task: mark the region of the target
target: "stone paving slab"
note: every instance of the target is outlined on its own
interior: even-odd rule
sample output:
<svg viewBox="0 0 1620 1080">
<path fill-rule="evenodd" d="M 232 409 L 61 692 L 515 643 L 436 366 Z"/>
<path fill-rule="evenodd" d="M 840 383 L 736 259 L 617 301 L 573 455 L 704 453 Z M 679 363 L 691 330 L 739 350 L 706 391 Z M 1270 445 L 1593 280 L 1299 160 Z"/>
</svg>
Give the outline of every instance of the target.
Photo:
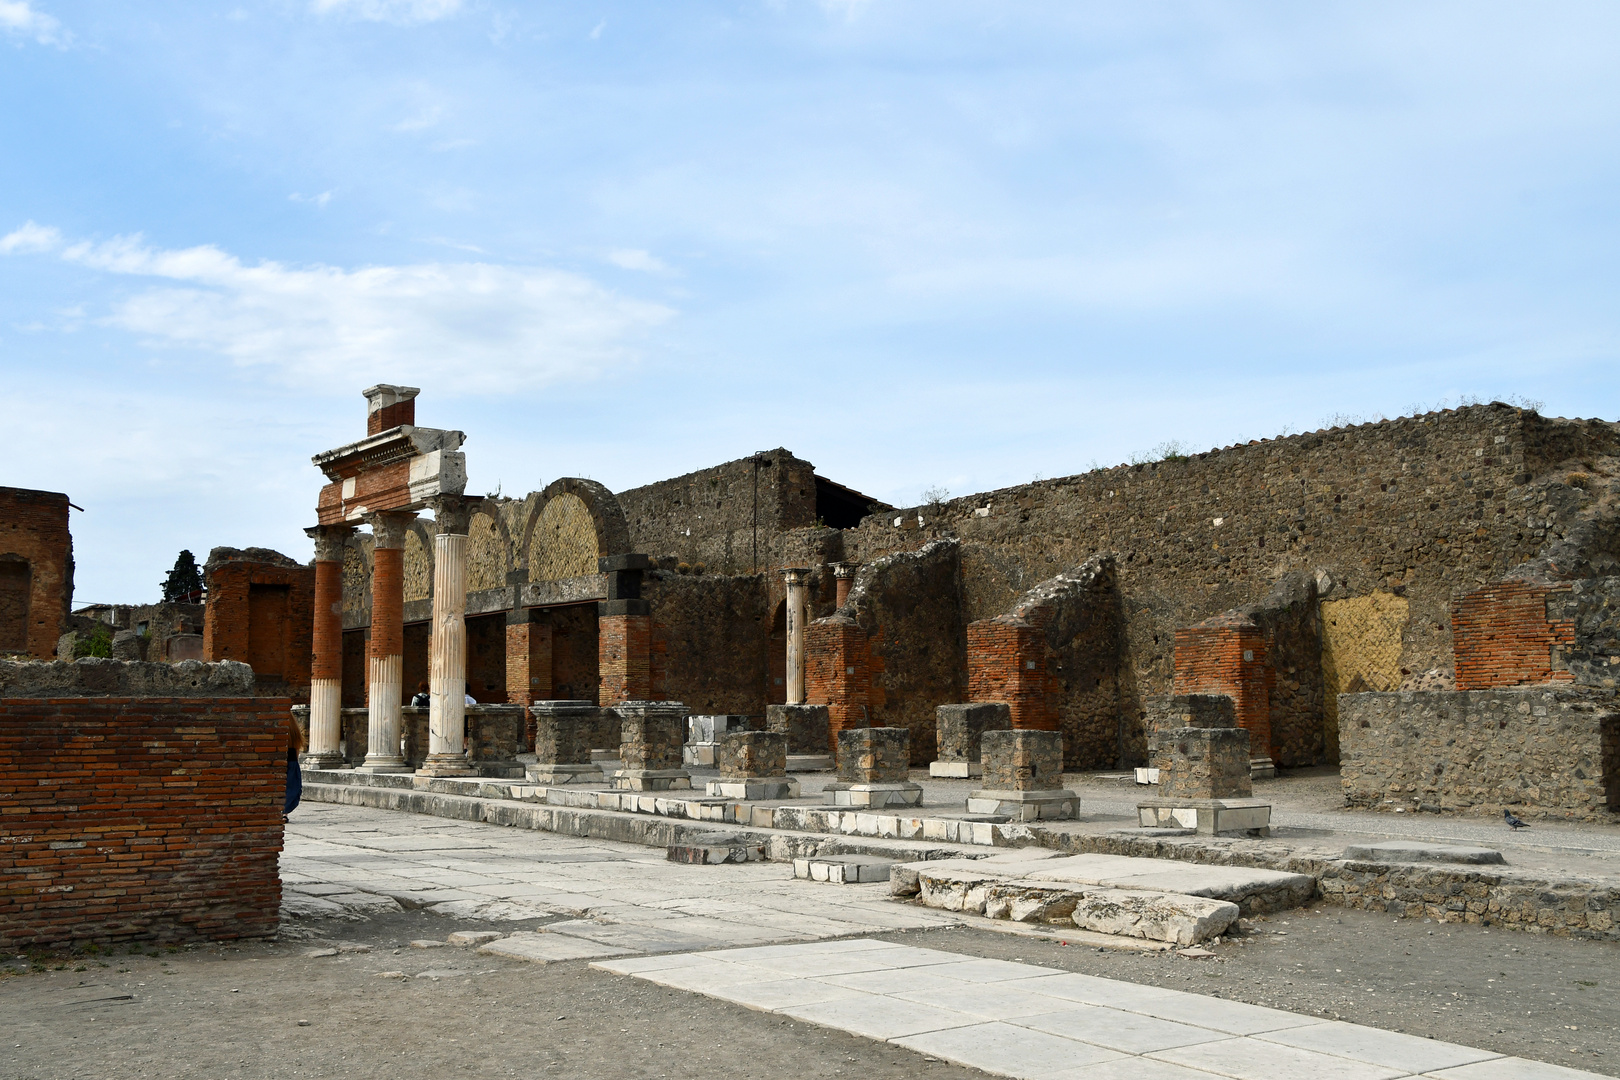
<svg viewBox="0 0 1620 1080">
<path fill-rule="evenodd" d="M 1501 1055 L 1482 1050 L 1179 991 L 1081 975 L 1010 961 L 979 960 L 867 939 L 595 961 L 592 968 L 687 989 L 754 1008 L 904 1046 L 927 1055 L 1021 1080 L 1383 1080 L 1421 1076 L 1429 1080 L 1599 1080 L 1598 1075 Z"/>
</svg>

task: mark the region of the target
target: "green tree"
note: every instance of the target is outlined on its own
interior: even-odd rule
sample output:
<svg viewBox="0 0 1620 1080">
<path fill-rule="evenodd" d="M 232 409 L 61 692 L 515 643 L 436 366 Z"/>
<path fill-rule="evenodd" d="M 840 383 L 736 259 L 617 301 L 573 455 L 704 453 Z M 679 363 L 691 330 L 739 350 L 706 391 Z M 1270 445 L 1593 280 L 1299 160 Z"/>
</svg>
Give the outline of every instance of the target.
<svg viewBox="0 0 1620 1080">
<path fill-rule="evenodd" d="M 162 602 L 199 602 L 204 589 L 203 577 L 193 554 L 188 550 L 181 550 L 175 564 L 162 584 Z"/>
</svg>

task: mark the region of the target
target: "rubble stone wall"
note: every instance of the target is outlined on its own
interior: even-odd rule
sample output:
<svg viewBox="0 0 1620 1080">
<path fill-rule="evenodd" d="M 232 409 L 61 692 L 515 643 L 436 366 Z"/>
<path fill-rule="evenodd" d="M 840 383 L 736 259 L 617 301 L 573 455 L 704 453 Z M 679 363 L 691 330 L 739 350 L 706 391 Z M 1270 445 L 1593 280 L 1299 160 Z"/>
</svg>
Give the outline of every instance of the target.
<svg viewBox="0 0 1620 1080">
<path fill-rule="evenodd" d="M 1615 821 L 1609 800 L 1616 781 L 1605 759 L 1612 746 L 1620 701 L 1613 692 L 1558 685 L 1481 690 L 1346 694 L 1340 697 L 1341 780 L 1347 805 L 1377 809 L 1453 811 L 1479 815 L 1499 815 L 1504 808 L 1527 820 Z"/>
</svg>

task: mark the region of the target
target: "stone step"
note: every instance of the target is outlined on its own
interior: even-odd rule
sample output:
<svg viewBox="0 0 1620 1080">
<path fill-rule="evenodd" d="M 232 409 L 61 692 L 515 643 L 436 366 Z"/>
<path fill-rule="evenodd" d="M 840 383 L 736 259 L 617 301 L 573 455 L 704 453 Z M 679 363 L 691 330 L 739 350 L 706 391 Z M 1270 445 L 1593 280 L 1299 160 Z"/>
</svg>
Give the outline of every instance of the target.
<svg viewBox="0 0 1620 1080">
<path fill-rule="evenodd" d="M 669 862 L 700 865 L 713 865 L 765 861 L 765 845 L 740 833 L 708 833 L 693 836 L 666 846 L 666 856 Z"/>
<path fill-rule="evenodd" d="M 1426 862 L 1480 865 L 1505 864 L 1506 860 L 1501 851 L 1480 847 L 1460 846 L 1403 841 L 1389 841 L 1374 844 L 1346 846 L 1345 853 L 1347 859 L 1380 863 L 1399 862 Z"/>
<path fill-rule="evenodd" d="M 794 859 L 794 876 L 798 879 L 843 884 L 880 882 L 889 881 L 892 869 L 896 864 L 893 860 L 873 856 L 851 855 L 837 855 Z"/>
</svg>

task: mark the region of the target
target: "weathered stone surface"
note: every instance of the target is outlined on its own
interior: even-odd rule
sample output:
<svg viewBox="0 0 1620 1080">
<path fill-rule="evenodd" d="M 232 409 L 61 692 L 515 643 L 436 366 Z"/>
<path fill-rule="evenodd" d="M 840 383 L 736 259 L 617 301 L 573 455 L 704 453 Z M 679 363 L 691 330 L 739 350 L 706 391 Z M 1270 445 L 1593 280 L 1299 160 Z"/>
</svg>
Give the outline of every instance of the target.
<svg viewBox="0 0 1620 1080">
<path fill-rule="evenodd" d="M 794 875 L 796 879 L 841 884 L 868 883 L 889 880 L 895 864 L 893 860 L 875 856 L 851 855 L 815 856 L 794 859 Z"/>
<path fill-rule="evenodd" d="M 981 737 L 984 732 L 1010 729 L 1012 724 L 1010 708 L 1004 703 L 994 702 L 940 705 L 936 708 L 937 760 L 947 762 L 979 763 L 981 759 Z"/>
<path fill-rule="evenodd" d="M 830 745 L 829 709 L 824 705 L 791 705 L 769 705 L 766 712 L 768 730 L 786 735 L 788 740 L 788 753 L 798 755 L 825 755 Z"/>
<path fill-rule="evenodd" d="M 620 757 L 627 770 L 677 770 L 681 768 L 687 712 L 686 706 L 679 702 L 651 701 L 627 701 L 612 709 L 621 719 Z"/>
<path fill-rule="evenodd" d="M 1160 733 L 1159 754 L 1156 764 L 1159 770 L 1159 797 L 1164 800 L 1245 798 L 1252 797 L 1250 732 L 1234 725 L 1186 726 Z M 1227 703 L 1226 715 L 1230 717 L 1230 698 L 1215 698 Z"/>
<path fill-rule="evenodd" d="M 908 729 L 895 727 L 849 729 L 838 733 L 838 777 L 840 781 L 857 784 L 903 783 L 907 779 L 910 733 Z"/>
<path fill-rule="evenodd" d="M 0 661 L 0 698 L 83 697 L 251 697 L 256 695 L 254 670 L 246 664 L 233 661 L 218 662 L 184 661 L 173 664 L 84 657 L 74 661 Z"/>
<path fill-rule="evenodd" d="M 1055 731 L 1007 730 L 983 732 L 981 739 L 984 789 L 999 791 L 1044 791 L 1061 789 L 1063 761 L 1062 734 Z"/>
<path fill-rule="evenodd" d="M 697 836 L 668 846 L 665 853 L 668 861 L 679 863 L 706 865 L 760 861 L 764 859 L 764 849 L 762 845 L 740 834 L 712 833 Z"/>
<path fill-rule="evenodd" d="M 1606 750 L 1620 758 L 1620 693 L 1567 686 L 1507 687 L 1493 690 L 1344 694 L 1339 697 L 1341 780 L 1347 805 L 1379 809 L 1429 809 L 1499 817 L 1504 807 L 1534 823 L 1536 819 L 1609 821 L 1613 817 L 1604 783 Z"/>
<path fill-rule="evenodd" d="M 785 776 L 788 738 L 786 734 L 777 732 L 734 731 L 721 737 L 719 741 L 718 763 L 721 777 L 728 779 L 778 778 Z"/>
<path fill-rule="evenodd" d="M 1481 865 L 1504 864 L 1506 860 L 1500 851 L 1489 848 L 1420 843 L 1412 841 L 1389 841 L 1375 844 L 1346 846 L 1345 859 L 1375 862 L 1424 862 Z"/>
<path fill-rule="evenodd" d="M 593 702 L 582 700 L 535 701 L 530 708 L 536 731 L 534 751 L 538 765 L 591 765 L 591 751 L 597 739 L 601 712 Z"/>
<path fill-rule="evenodd" d="M 1185 946 L 1207 941 L 1222 934 L 1240 915 L 1238 906 L 1229 902 L 1179 894 L 1108 889 L 1088 889 L 1080 892 L 1071 917 L 1078 928 L 1114 935 L 1170 942 Z"/>
</svg>

